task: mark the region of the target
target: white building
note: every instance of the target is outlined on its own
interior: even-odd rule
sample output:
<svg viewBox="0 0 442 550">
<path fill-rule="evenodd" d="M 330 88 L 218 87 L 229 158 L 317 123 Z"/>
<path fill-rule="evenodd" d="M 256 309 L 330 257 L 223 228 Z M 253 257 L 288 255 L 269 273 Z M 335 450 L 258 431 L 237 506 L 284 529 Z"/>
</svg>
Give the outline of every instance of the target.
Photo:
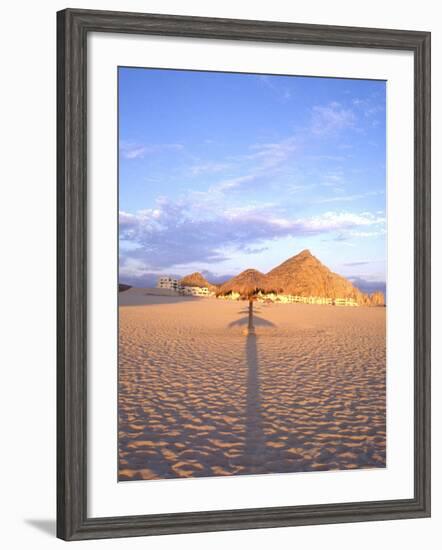
<svg viewBox="0 0 442 550">
<path fill-rule="evenodd" d="M 192 296 L 207 296 L 211 295 L 208 288 L 207 287 L 189 286 L 182 286 L 180 290 L 180 291 L 183 295 Z"/>
<path fill-rule="evenodd" d="M 178 292 L 181 288 L 177 279 L 167 276 L 163 276 L 158 279 L 157 284 L 157 288 L 167 289 L 172 290 Z"/>
<path fill-rule="evenodd" d="M 217 296 L 218 299 L 227 300 L 231 300 L 235 301 L 240 299 L 241 297 L 240 293 L 233 291 L 228 294 L 221 294 Z"/>
<path fill-rule="evenodd" d="M 336 298 L 333 302 L 334 305 L 339 306 L 347 306 L 356 307 L 359 305 L 355 299 L 351 298 Z"/>
</svg>

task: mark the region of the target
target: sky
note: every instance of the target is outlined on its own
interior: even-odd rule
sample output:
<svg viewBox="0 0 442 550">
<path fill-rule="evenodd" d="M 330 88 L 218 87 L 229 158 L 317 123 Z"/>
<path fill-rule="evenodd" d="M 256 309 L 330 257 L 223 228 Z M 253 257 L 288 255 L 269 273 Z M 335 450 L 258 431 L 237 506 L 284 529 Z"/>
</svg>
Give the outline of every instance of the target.
<svg viewBox="0 0 442 550">
<path fill-rule="evenodd" d="M 384 290 L 386 274 L 386 81 L 134 68 L 119 67 L 119 281 L 141 287 L 154 286 L 158 275 L 182 276 L 199 270 L 212 282 L 221 282 L 249 267 L 265 272 L 304 249 L 308 249 L 329 268 L 351 280 L 364 291 Z"/>
</svg>

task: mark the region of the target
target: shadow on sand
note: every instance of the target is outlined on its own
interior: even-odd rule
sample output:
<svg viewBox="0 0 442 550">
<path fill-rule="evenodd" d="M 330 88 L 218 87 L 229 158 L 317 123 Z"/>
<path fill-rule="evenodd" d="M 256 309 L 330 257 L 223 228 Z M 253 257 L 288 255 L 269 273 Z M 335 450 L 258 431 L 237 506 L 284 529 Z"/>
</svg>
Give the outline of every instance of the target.
<svg viewBox="0 0 442 550">
<path fill-rule="evenodd" d="M 273 323 L 261 317 L 254 315 L 253 318 L 253 325 L 259 327 L 259 326 L 266 327 L 273 327 L 277 326 Z M 248 324 L 248 316 L 247 316 L 232 322 L 228 324 L 228 328 L 232 328 L 236 327 L 247 326 Z"/>
<path fill-rule="evenodd" d="M 259 366 L 259 362 L 257 346 L 257 338 L 255 334 L 248 334 L 245 347 L 247 366 L 247 391 L 246 410 L 245 433 L 245 464 L 247 472 L 251 474 L 261 472 L 266 462 L 265 455 L 265 440 L 262 417 Z"/>
<path fill-rule="evenodd" d="M 204 297 L 190 296 L 182 296 L 177 294 L 171 295 L 159 295 L 154 293 L 146 292 L 132 293 L 131 295 L 130 291 L 119 292 L 118 297 L 118 302 L 119 306 L 132 307 L 163 305 L 168 305 L 178 303 L 183 303 L 199 301 L 209 299 Z"/>
<path fill-rule="evenodd" d="M 246 337 L 245 351 L 247 370 L 247 391 L 246 404 L 245 437 L 244 463 L 246 470 L 244 473 L 249 474 L 265 473 L 266 463 L 266 449 L 262 415 L 260 382 L 258 349 L 257 344 L 258 336 L 253 332 L 249 332 Z M 244 313 L 248 314 L 239 319 L 228 324 L 228 328 L 241 327 L 246 327 L 249 321 L 248 308 L 239 311 L 239 315 Z M 255 314 L 253 317 L 253 325 L 256 327 L 275 327 L 275 324 Z"/>
</svg>

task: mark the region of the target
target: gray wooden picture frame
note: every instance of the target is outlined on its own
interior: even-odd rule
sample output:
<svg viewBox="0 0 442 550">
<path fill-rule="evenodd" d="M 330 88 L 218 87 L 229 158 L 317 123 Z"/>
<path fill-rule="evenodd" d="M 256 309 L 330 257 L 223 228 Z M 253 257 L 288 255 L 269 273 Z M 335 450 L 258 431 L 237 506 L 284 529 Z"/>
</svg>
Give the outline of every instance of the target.
<svg viewBox="0 0 442 550">
<path fill-rule="evenodd" d="M 423 32 L 240 20 L 67 9 L 57 15 L 57 284 L 57 536 L 65 540 L 73 540 L 199 532 L 426 517 L 430 516 L 430 32 Z M 410 499 L 198 512 L 91 518 L 87 516 L 87 191 L 87 37 L 89 32 L 101 32 L 301 44 L 412 51 L 414 56 L 414 304 L 414 497 Z M 146 485 L 146 499 L 150 495 Z"/>
</svg>

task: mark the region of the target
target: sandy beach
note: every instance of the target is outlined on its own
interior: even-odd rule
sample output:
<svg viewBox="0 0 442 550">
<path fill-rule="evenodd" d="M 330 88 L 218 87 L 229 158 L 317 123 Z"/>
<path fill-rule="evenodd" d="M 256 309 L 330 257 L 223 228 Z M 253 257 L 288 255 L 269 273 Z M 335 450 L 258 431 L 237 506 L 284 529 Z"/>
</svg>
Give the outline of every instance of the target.
<svg viewBox="0 0 442 550">
<path fill-rule="evenodd" d="M 119 480 L 178 478 L 382 467 L 386 466 L 385 369 L 385 329 L 386 307 L 343 307 L 296 304 L 255 304 L 256 335 L 242 335 L 247 319 L 247 302 L 148 294 L 148 289 L 132 289 L 120 293 L 119 322 Z"/>
</svg>

